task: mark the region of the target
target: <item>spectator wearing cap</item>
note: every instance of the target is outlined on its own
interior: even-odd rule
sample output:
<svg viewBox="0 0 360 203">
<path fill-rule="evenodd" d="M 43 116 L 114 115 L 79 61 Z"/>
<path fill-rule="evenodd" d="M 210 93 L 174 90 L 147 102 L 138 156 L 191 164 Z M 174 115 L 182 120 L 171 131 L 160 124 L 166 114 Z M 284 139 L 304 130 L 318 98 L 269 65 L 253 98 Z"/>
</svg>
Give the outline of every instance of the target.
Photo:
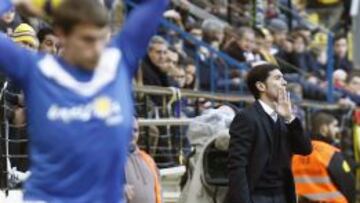
<svg viewBox="0 0 360 203">
<path fill-rule="evenodd" d="M 37 50 L 39 45 L 35 30 L 29 25 L 24 23 L 23 23 L 16 27 L 16 28 L 11 36 L 14 42 L 18 43 L 21 46 L 30 50 L 35 51 Z"/>
<path fill-rule="evenodd" d="M 50 54 L 55 55 L 58 53 L 59 44 L 59 40 L 57 36 L 55 34 L 53 30 L 53 29 L 46 27 L 41 29 L 40 29 L 37 35 L 40 44 L 39 47 L 39 51 Z"/>
</svg>

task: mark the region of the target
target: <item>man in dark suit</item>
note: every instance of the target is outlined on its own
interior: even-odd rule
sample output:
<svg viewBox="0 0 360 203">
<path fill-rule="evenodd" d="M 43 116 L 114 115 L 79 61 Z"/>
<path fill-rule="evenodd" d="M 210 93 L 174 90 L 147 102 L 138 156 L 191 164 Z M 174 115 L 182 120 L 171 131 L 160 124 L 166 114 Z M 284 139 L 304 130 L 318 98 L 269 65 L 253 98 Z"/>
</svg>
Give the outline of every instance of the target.
<svg viewBox="0 0 360 203">
<path fill-rule="evenodd" d="M 296 154 L 307 155 L 311 153 L 312 149 L 310 137 L 304 135 L 302 126 L 300 120 L 293 115 L 290 98 L 286 90 L 287 83 L 277 66 L 269 64 L 263 64 L 255 67 L 249 71 L 247 78 L 247 84 L 256 101 L 253 105 L 237 114 L 230 127 L 231 140 L 230 138 L 228 169 L 229 169 L 229 188 L 226 200 L 226 203 L 295 203 L 296 199 L 293 178 L 290 167 L 292 154 Z"/>
</svg>

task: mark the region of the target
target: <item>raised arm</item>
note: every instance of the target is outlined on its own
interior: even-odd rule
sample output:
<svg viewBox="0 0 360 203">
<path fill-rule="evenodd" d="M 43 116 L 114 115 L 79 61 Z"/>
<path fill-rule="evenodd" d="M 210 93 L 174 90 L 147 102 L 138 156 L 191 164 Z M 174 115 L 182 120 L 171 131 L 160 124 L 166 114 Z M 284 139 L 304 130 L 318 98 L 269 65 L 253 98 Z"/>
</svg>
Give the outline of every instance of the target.
<svg viewBox="0 0 360 203">
<path fill-rule="evenodd" d="M 164 11 L 166 9 L 169 0 L 141 0 L 133 9 L 128 17 L 122 30 L 115 39 L 114 44 L 122 50 L 122 53 L 125 58 L 131 69 L 129 72 L 134 75 L 138 67 L 138 62 L 145 53 L 150 39 L 156 32 Z M 126 2 L 134 3 L 134 0 L 126 0 Z"/>
<path fill-rule="evenodd" d="M 36 59 L 35 53 L 32 53 L 18 46 L 8 37 L 4 34 L 0 32 L 0 72 L 4 73 L 18 84 L 23 85 L 27 83 L 28 73 L 30 69 L 35 62 L 35 57 Z M 12 6 L 9 0 L 0 0 L 0 15 L 7 11 Z"/>
</svg>

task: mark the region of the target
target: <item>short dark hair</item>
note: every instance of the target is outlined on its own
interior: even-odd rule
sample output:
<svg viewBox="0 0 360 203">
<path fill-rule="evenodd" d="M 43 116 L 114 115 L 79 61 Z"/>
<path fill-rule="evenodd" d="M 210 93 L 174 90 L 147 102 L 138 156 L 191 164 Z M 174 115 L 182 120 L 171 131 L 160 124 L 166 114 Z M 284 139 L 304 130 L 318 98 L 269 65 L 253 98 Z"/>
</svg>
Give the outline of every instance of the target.
<svg viewBox="0 0 360 203">
<path fill-rule="evenodd" d="M 306 36 L 305 37 L 302 33 L 298 32 L 293 32 L 291 35 L 292 40 L 294 41 L 298 38 L 301 38 L 303 41 L 305 46 L 308 46 L 309 45 L 309 41 Z"/>
<path fill-rule="evenodd" d="M 38 39 L 41 44 L 45 39 L 47 35 L 55 35 L 54 30 L 52 28 L 48 27 L 43 27 L 45 28 L 42 28 L 38 31 L 37 36 Z"/>
<path fill-rule="evenodd" d="M 333 115 L 332 115 L 328 113 L 323 112 L 319 112 L 314 115 L 313 114 L 312 121 L 312 132 L 314 136 L 320 133 L 321 127 L 324 125 L 328 125 L 337 120 L 336 119 Z"/>
<path fill-rule="evenodd" d="M 260 97 L 260 93 L 256 85 L 257 82 L 265 82 L 269 76 L 269 73 L 274 70 L 279 69 L 279 67 L 275 65 L 266 63 L 267 64 L 258 65 L 254 67 L 249 71 L 247 76 L 247 80 L 246 80 L 248 88 L 252 94 L 255 98 L 255 99 L 259 99 Z"/>
<path fill-rule="evenodd" d="M 106 8 L 97 0 L 64 0 L 59 7 L 55 10 L 53 15 L 54 25 L 62 29 L 66 34 L 70 33 L 75 26 L 80 24 L 85 23 L 91 24 L 102 28 L 107 26 L 109 22 L 109 15 Z"/>
<path fill-rule="evenodd" d="M 341 33 L 337 34 L 336 34 L 334 38 L 334 43 L 335 43 L 340 40 L 343 39 L 345 39 L 347 42 L 347 36 L 345 34 Z"/>
</svg>

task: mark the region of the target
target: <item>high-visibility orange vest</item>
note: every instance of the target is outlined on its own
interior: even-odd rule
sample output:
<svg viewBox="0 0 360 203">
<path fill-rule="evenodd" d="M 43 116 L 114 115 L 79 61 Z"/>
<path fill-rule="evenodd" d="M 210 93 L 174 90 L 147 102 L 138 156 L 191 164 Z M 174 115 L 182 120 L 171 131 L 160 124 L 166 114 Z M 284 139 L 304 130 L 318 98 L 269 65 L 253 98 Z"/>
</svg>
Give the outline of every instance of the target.
<svg viewBox="0 0 360 203">
<path fill-rule="evenodd" d="M 156 203 L 162 203 L 161 186 L 159 178 L 159 174 L 157 168 L 157 167 L 153 159 L 145 152 L 141 150 L 140 151 L 140 155 L 150 169 L 154 176 L 155 183 L 154 187 L 154 191 L 156 199 Z"/>
<path fill-rule="evenodd" d="M 299 197 L 304 197 L 312 201 L 327 203 L 346 203 L 348 202 L 344 195 L 338 190 L 331 180 L 327 169 L 334 154 L 340 150 L 324 142 L 318 141 L 312 141 L 313 151 L 310 155 L 306 156 L 294 155 L 292 162 L 292 169 L 294 177 L 296 188 L 296 192 Z"/>
</svg>

